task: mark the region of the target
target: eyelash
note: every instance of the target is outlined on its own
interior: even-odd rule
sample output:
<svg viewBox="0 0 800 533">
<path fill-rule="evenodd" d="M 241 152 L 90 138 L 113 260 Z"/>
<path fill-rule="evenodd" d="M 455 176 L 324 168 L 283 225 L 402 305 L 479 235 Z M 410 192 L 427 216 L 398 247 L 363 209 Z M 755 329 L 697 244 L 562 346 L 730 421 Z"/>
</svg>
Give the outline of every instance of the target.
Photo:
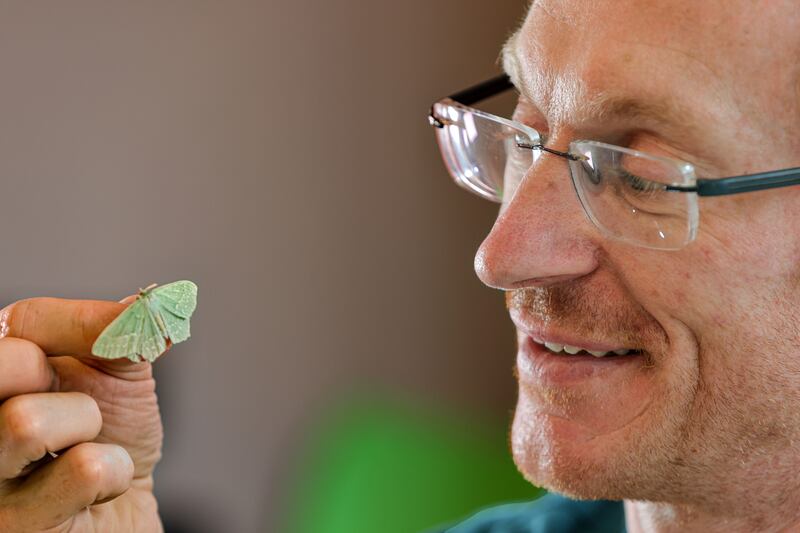
<svg viewBox="0 0 800 533">
<path fill-rule="evenodd" d="M 651 184 L 640 177 L 636 175 L 630 173 L 623 169 L 620 169 L 619 172 L 623 180 L 633 189 L 641 192 L 646 191 L 652 188 Z"/>
<path fill-rule="evenodd" d="M 618 172 L 619 177 L 634 194 L 641 197 L 648 197 L 652 195 L 656 195 L 663 190 L 661 186 L 638 176 L 639 175 L 632 174 L 621 168 Z"/>
</svg>

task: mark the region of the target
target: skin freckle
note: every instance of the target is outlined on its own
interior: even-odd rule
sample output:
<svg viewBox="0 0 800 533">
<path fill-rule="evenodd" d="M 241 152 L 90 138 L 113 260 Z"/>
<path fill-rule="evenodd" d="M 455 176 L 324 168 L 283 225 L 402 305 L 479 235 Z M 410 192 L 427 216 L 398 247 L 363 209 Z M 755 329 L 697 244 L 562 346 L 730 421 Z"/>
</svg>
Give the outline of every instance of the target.
<svg viewBox="0 0 800 533">
<path fill-rule="evenodd" d="M 712 315 L 711 319 L 713 324 L 718 327 L 722 328 L 728 326 L 729 322 L 727 318 L 722 315 L 718 314 L 714 314 L 716 315 Z"/>
</svg>

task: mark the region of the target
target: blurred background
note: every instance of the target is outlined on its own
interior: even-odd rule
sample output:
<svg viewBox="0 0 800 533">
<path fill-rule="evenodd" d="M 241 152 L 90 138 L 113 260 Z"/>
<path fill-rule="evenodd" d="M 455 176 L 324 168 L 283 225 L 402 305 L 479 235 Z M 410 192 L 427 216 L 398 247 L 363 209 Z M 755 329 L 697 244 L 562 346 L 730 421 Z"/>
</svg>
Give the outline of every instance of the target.
<svg viewBox="0 0 800 533">
<path fill-rule="evenodd" d="M 0 13 L 0 174 L 3 186 L 3 304 L 29 296 L 118 299 L 149 283 L 192 278 L 201 288 L 192 339 L 171 351 L 155 367 L 165 429 L 164 456 L 156 472 L 157 491 L 167 532 L 244 532 L 343 533 L 411 531 L 456 521 L 489 504 L 534 497 L 539 492 L 521 479 L 507 455 L 507 429 L 515 399 L 513 331 L 500 293 L 482 287 L 472 271 L 473 253 L 491 226 L 497 208 L 458 189 L 447 176 L 425 116 L 432 101 L 498 73 L 497 57 L 502 43 L 523 17 L 527 2 L 463 0 L 292 2 L 287 0 L 18 2 L 4 1 Z M 505 114 L 512 109 L 507 101 L 495 104 Z"/>
</svg>

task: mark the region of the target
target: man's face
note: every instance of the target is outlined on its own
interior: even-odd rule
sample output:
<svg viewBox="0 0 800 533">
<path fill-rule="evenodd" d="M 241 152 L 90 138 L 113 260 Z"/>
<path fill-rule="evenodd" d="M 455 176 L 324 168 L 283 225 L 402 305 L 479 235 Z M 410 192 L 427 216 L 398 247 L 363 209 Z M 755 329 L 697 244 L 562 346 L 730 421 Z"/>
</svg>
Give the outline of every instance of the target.
<svg viewBox="0 0 800 533">
<path fill-rule="evenodd" d="M 656 251 L 605 239 L 584 214 L 571 184 L 566 161 L 549 153 L 539 158 L 500 215 L 476 257 L 476 270 L 485 283 L 505 290 L 512 319 L 517 323 L 519 396 L 511 438 L 516 465 L 534 483 L 578 497 L 674 501 L 716 501 L 746 476 L 774 477 L 777 483 L 797 485 L 796 475 L 782 480 L 779 471 L 796 472 L 800 431 L 800 193 L 797 187 L 700 200 L 700 229 L 696 241 L 680 251 Z M 724 1 L 673 2 L 544 0 L 535 2 L 520 32 L 510 41 L 507 60 L 522 96 L 514 118 L 547 134 L 549 147 L 565 151 L 574 139 L 598 140 L 691 162 L 700 177 L 724 177 L 800 165 L 800 39 L 790 38 L 799 26 L 793 6 Z M 541 340 L 601 350 L 620 348 L 637 350 L 639 354 L 600 358 L 547 352 Z M 627 102 L 608 111 L 602 107 L 613 100 Z M 678 108 L 680 116 L 658 116 Z"/>
</svg>

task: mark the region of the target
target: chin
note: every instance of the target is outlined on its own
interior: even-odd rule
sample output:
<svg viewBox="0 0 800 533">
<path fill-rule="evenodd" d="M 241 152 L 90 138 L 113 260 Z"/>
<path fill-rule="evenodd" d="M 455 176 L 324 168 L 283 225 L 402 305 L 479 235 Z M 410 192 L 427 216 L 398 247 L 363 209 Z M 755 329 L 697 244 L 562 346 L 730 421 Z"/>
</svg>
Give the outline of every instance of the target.
<svg viewBox="0 0 800 533">
<path fill-rule="evenodd" d="M 597 500 L 647 499 L 662 500 L 679 487 L 671 487 L 669 480 L 676 472 L 673 467 L 678 445 L 677 441 L 670 441 L 667 436 L 676 436 L 681 432 L 645 410 L 622 426 L 612 431 L 598 433 L 592 426 L 576 421 L 562 414 L 550 414 L 521 390 L 511 433 L 511 445 L 514 461 L 522 475 L 534 485 L 577 499 Z M 603 409 L 597 409 L 594 416 L 601 415 Z"/>
</svg>

